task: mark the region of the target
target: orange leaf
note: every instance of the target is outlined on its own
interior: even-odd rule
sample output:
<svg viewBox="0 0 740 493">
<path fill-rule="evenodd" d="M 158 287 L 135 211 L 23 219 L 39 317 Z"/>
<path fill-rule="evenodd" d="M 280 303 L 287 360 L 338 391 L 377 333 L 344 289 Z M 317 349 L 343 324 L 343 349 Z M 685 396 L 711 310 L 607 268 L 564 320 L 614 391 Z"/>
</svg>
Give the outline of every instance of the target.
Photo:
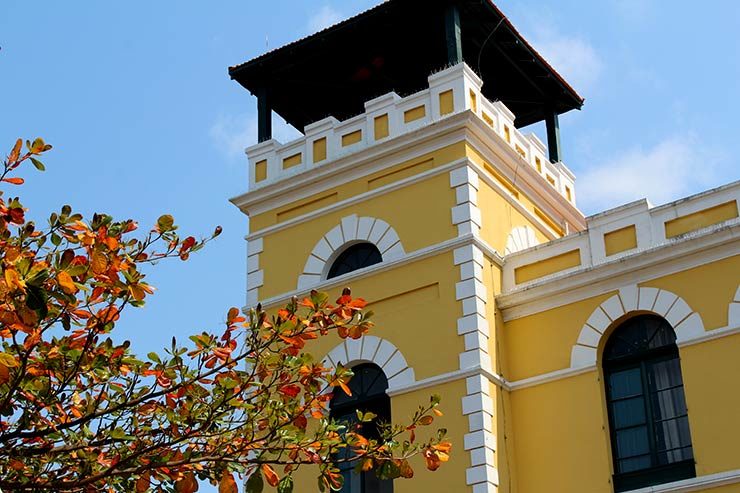
<svg viewBox="0 0 740 493">
<path fill-rule="evenodd" d="M 271 467 L 271 466 L 267 464 L 263 464 L 261 467 L 264 476 L 270 486 L 276 487 L 279 482 L 279 478 L 275 471 Z"/>
<path fill-rule="evenodd" d="M 18 138 L 8 158 L 8 162 L 12 164 L 13 163 L 18 160 L 19 157 L 22 144 L 22 140 Z"/>
<path fill-rule="evenodd" d="M 71 277 L 67 272 L 63 271 L 59 271 L 57 275 L 57 282 L 63 291 L 68 294 L 75 294 L 78 290 L 78 289 Z"/>
<path fill-rule="evenodd" d="M 8 178 L 3 178 L 3 180 L 2 181 L 16 185 L 21 185 L 24 183 L 24 179 L 19 177 L 10 177 Z"/>
<path fill-rule="evenodd" d="M 239 489 L 236 485 L 236 481 L 234 481 L 234 476 L 225 471 L 221 477 L 221 481 L 218 482 L 218 493 L 239 493 Z"/>
<path fill-rule="evenodd" d="M 435 415 L 439 417 L 443 416 L 443 412 L 435 408 L 431 410 Z"/>
<path fill-rule="evenodd" d="M 0 364 L 0 385 L 2 385 L 6 383 L 10 380 L 10 375 L 8 367 L 7 367 L 1 363 Z"/>
<path fill-rule="evenodd" d="M 193 493 L 198 491 L 199 487 L 196 478 L 192 472 L 187 472 L 182 479 L 178 480 L 175 484 L 175 491 L 178 493 Z"/>
<path fill-rule="evenodd" d="M 142 476 L 136 481 L 135 488 L 135 492 L 138 493 L 144 493 L 148 490 L 150 485 L 150 481 L 148 475 L 144 475 L 146 476 Z"/>
</svg>

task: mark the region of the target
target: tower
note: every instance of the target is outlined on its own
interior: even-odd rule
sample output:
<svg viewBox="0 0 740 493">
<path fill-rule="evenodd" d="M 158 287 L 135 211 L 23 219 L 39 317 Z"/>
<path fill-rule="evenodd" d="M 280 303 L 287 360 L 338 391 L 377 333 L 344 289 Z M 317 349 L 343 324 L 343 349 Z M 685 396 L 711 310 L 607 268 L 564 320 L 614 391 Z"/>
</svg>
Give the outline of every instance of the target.
<svg viewBox="0 0 740 493">
<path fill-rule="evenodd" d="M 413 481 L 363 485 L 360 477 L 346 492 L 590 493 L 623 492 L 661 483 L 660 491 L 740 491 L 740 457 L 731 445 L 740 442 L 740 399 L 728 396 L 718 375 L 740 375 L 740 255 L 740 181 L 657 208 L 642 200 L 585 218 L 576 206 L 575 177 L 563 163 L 557 115 L 581 107 L 583 100 L 527 42 L 490 0 L 389 0 L 344 22 L 230 69 L 230 76 L 258 98 L 259 143 L 249 148 L 249 190 L 231 201 L 250 217 L 247 265 L 247 306 L 276 307 L 315 288 L 337 294 L 345 285 L 370 302 L 377 326 L 360 340 L 324 340 L 312 349 L 329 363 L 358 368 L 358 395 L 392 418 L 408 416 L 433 393 L 440 394 L 454 453 L 449 463 L 434 474 L 419 470 Z M 274 110 L 304 135 L 284 144 L 271 138 L 271 115 Z M 547 143 L 518 129 L 543 120 L 547 128 Z M 661 386 L 653 369 L 667 361 L 670 386 Z M 626 373 L 635 377 L 628 396 L 619 385 Z M 353 404 L 342 400 L 333 411 L 342 414 Z M 297 491 L 313 491 L 311 482 L 297 484 Z M 658 398 L 670 390 L 669 405 Z"/>
<path fill-rule="evenodd" d="M 371 303 L 377 325 L 369 336 L 314 349 L 331 363 L 376 365 L 385 374 L 392 416 L 407 416 L 433 393 L 441 394 L 446 412 L 444 423 L 455 446 L 455 455 L 442 472 L 419 473 L 412 484 L 396 481 L 395 491 L 454 491 L 493 492 L 507 477 L 504 407 L 507 399 L 501 390 L 500 317 L 493 298 L 501 290 L 503 255 L 583 229 L 585 222 L 575 205 L 574 176 L 560 160 L 558 114 L 580 107 L 583 100 L 516 31 L 506 17 L 490 2 L 458 0 L 443 2 L 392 0 L 323 31 L 230 69 L 230 76 L 258 97 L 259 143 L 249 149 L 249 192 L 231 200 L 251 218 L 248 240 L 248 307 L 260 302 L 268 309 L 315 288 L 334 293 L 347 285 Z M 270 137 L 272 110 L 305 134 L 292 142 L 280 143 Z M 517 128 L 543 120 L 547 123 L 548 147 L 533 134 L 523 135 Z"/>
</svg>

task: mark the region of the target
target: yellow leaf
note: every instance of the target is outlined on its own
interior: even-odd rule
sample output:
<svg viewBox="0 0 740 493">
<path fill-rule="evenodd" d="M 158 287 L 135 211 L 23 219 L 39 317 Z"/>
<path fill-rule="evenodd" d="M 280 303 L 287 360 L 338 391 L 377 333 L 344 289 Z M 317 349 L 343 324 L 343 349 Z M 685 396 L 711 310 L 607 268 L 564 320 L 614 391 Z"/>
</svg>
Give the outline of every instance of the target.
<svg viewBox="0 0 740 493">
<path fill-rule="evenodd" d="M 219 483 L 218 493 L 238 493 L 238 488 L 233 477 L 230 473 L 224 472 L 221 479 Z"/>
<path fill-rule="evenodd" d="M 92 252 L 91 258 L 91 267 L 94 274 L 102 274 L 106 272 L 108 267 L 108 260 L 104 253 L 97 249 Z"/>
<path fill-rule="evenodd" d="M 134 300 L 139 301 L 143 300 L 145 296 L 145 293 L 143 289 L 137 284 L 132 284 L 128 286 L 129 291 L 134 299 Z"/>
<path fill-rule="evenodd" d="M 2 352 L 4 353 L 0 353 L 0 364 L 1 364 L 9 368 L 15 367 L 19 366 L 19 364 L 15 357 L 10 354 L 6 353 Z"/>
<path fill-rule="evenodd" d="M 67 272 L 63 271 L 59 271 L 57 275 L 57 283 L 65 293 L 70 294 L 75 294 L 78 290 L 78 289 L 71 277 Z"/>
<path fill-rule="evenodd" d="M 4 272 L 5 282 L 10 290 L 16 289 L 25 290 L 25 283 L 20 277 L 17 271 L 11 268 L 7 268 Z"/>
</svg>

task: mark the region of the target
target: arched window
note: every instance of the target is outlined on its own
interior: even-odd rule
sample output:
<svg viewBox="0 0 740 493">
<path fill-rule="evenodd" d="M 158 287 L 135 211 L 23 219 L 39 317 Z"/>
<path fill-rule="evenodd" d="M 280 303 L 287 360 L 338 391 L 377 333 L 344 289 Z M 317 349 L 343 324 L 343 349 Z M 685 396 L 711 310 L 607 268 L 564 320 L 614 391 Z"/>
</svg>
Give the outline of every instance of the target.
<svg viewBox="0 0 740 493">
<path fill-rule="evenodd" d="M 390 422 L 390 399 L 386 393 L 388 382 L 384 372 L 376 364 L 362 364 L 352 368 L 354 375 L 348 385 L 353 395 L 349 396 L 338 386 L 334 390 L 330 406 L 330 415 L 333 419 L 343 422 L 349 427 L 359 427 L 359 432 L 364 436 L 370 438 L 377 438 L 379 434 L 377 426 L 378 421 Z M 355 464 L 349 462 L 338 465 L 344 477 L 344 485 L 340 493 L 393 493 L 393 480 L 379 480 L 374 471 L 355 473 L 354 468 Z M 358 423 L 357 410 L 364 412 L 372 412 L 378 416 L 374 421 L 367 423 Z M 349 456 L 351 452 L 345 451 L 340 454 L 340 458 Z"/>
<path fill-rule="evenodd" d="M 695 467 L 675 331 L 662 317 L 648 315 L 632 318 L 616 329 L 606 343 L 603 360 L 614 466 L 614 489 L 618 492 L 695 477 Z"/>
<path fill-rule="evenodd" d="M 378 248 L 372 243 L 363 242 L 354 244 L 343 251 L 336 259 L 333 263 L 327 275 L 327 279 L 329 279 L 366 267 L 382 262 L 382 255 Z"/>
</svg>

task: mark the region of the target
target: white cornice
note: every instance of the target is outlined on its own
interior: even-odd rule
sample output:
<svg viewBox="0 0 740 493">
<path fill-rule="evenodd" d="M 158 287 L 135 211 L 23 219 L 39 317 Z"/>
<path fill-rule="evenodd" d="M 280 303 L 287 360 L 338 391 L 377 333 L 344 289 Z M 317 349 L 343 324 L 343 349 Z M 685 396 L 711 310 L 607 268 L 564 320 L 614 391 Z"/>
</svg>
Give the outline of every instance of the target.
<svg viewBox="0 0 740 493">
<path fill-rule="evenodd" d="M 679 239 L 648 250 L 641 251 L 603 264 L 549 277 L 542 281 L 513 292 L 502 294 L 496 297 L 497 305 L 502 311 L 505 322 L 616 290 L 622 285 L 639 283 L 733 256 L 739 253 L 737 242 L 740 235 L 740 222 L 709 230 L 703 234 Z"/>
<path fill-rule="evenodd" d="M 552 187 L 526 162 L 476 115 L 470 111 L 463 111 L 387 141 L 380 142 L 359 152 L 345 156 L 316 168 L 305 171 L 233 198 L 230 200 L 247 215 L 256 215 L 319 194 L 323 191 L 371 174 L 399 163 L 414 159 L 457 142 L 465 141 L 475 147 L 494 168 L 519 188 L 523 194 L 545 213 L 556 218 L 563 218 L 570 224 L 578 229 L 585 227 L 585 220 L 582 214 Z M 522 204 L 515 201 L 519 209 L 527 210 Z M 480 175 L 482 170 L 476 165 Z M 260 231 L 252 234 L 265 234 Z M 482 176 L 488 176 L 483 170 Z M 527 216 L 533 216 L 528 210 Z"/>
<path fill-rule="evenodd" d="M 528 198 L 544 212 L 552 217 L 561 217 L 578 230 L 586 227 L 585 217 L 574 205 L 567 200 L 556 190 L 531 166 L 523 160 L 514 149 L 509 146 L 501 138 L 492 138 L 489 127 L 480 119 L 476 118 L 471 121 L 467 142 L 475 148 L 486 160 L 492 166 L 501 173 Z"/>
</svg>

